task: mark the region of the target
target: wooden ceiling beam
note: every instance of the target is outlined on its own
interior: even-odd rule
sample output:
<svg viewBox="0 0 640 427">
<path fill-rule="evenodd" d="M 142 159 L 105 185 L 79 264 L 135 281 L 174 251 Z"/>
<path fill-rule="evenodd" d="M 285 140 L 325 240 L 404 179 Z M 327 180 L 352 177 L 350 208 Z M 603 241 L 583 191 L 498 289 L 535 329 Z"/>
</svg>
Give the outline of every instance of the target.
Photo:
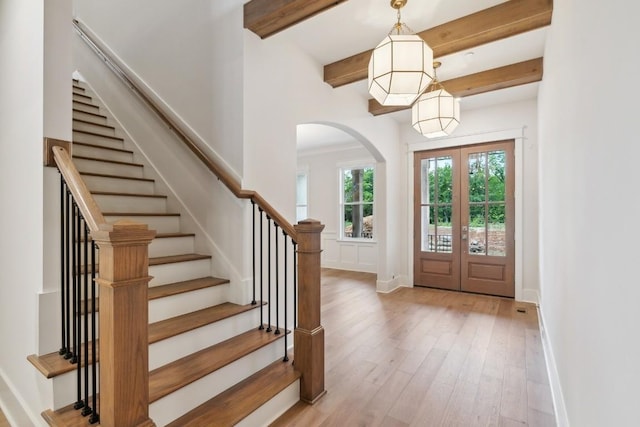
<svg viewBox="0 0 640 427">
<path fill-rule="evenodd" d="M 252 0 L 244 4 L 244 27 L 253 32 L 263 39 L 337 5 L 348 0 Z"/>
<path fill-rule="evenodd" d="M 505 66 L 441 82 L 446 91 L 450 93 L 455 97 L 464 97 L 506 88 L 517 86 L 529 83 L 541 81 L 543 74 L 543 57 Z M 404 110 L 412 107 L 410 106 L 383 106 L 374 99 L 369 99 L 369 111 L 373 116 Z"/>
<path fill-rule="evenodd" d="M 433 50 L 435 58 L 458 52 L 546 26 L 550 25 L 553 6 L 553 0 L 510 0 L 492 7 L 418 33 Z M 372 49 L 324 66 L 324 81 L 333 87 L 337 87 L 367 78 L 368 64 Z"/>
</svg>

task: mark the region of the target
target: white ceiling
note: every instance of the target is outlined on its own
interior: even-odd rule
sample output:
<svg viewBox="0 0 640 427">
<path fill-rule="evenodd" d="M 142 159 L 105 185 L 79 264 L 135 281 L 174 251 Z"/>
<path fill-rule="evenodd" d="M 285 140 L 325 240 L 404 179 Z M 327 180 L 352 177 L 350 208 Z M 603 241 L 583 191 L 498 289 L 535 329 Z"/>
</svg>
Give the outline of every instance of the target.
<svg viewBox="0 0 640 427">
<path fill-rule="evenodd" d="M 375 47 L 386 35 L 396 21 L 396 11 L 390 7 L 389 0 L 349 0 L 271 37 L 282 38 L 298 45 L 321 64 L 325 65 Z M 543 28 L 439 58 L 442 64 L 437 76 L 442 81 L 543 56 L 547 28 Z M 499 0 L 409 0 L 402 10 L 402 21 L 415 31 L 419 32 L 504 2 Z M 538 83 L 525 85 L 462 98 L 460 103 L 462 111 L 537 97 Z M 322 125 L 309 125 L 309 129 L 299 131 L 298 150 L 316 149 L 324 145 L 337 145 L 342 138 L 345 144 L 354 140 L 345 133 Z M 389 115 L 403 125 L 410 125 L 410 109 Z M 366 99 L 370 98 L 365 80 L 349 85 Z"/>
</svg>

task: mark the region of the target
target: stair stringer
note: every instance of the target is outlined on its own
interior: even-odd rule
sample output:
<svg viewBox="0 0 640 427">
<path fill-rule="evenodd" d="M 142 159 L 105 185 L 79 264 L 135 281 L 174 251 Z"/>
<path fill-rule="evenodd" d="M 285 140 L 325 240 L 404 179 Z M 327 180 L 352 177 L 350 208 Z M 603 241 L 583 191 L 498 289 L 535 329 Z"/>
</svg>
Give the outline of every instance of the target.
<svg viewBox="0 0 640 427">
<path fill-rule="evenodd" d="M 243 254 L 251 254 L 250 237 L 247 233 L 251 219 L 251 206 L 248 201 L 238 199 L 225 187 L 178 141 L 175 135 L 161 126 L 156 116 L 137 119 L 131 117 L 132 111 L 115 111 L 117 107 L 111 108 L 92 84 L 84 80 L 83 75 L 79 73 L 84 84 L 88 87 L 94 97 L 94 103 L 100 106 L 101 113 L 107 116 L 109 123 L 116 124 L 116 135 L 124 138 L 125 148 L 134 151 L 135 162 L 145 165 L 145 177 L 155 179 L 156 193 L 169 195 L 166 203 L 169 211 L 180 212 L 181 230 L 196 233 L 195 246 L 196 252 L 212 254 L 211 268 L 214 276 L 229 278 L 229 301 L 238 304 L 248 304 L 252 298 L 251 259 L 247 260 L 245 256 L 235 257 L 235 261 L 229 258 L 226 253 L 216 242 L 209 229 L 203 225 L 203 220 L 212 225 L 220 218 L 225 218 L 224 222 L 231 221 L 231 225 L 223 228 L 223 238 L 231 243 L 233 252 Z M 203 187 L 213 188 L 210 204 L 218 212 L 200 212 L 200 220 L 189 204 L 169 182 L 172 179 L 160 171 L 159 166 L 152 158 L 155 146 L 147 147 L 149 141 L 157 141 L 168 138 L 169 147 L 179 151 L 186 151 L 188 161 L 197 163 L 188 167 L 200 169 L 197 182 L 204 182 Z M 128 131 L 142 121 L 160 126 L 160 129 L 152 129 L 150 124 L 146 130 L 153 130 L 152 136 L 140 135 L 140 131 Z M 120 108 L 128 108 L 122 98 L 128 96 L 133 101 L 139 102 L 136 97 L 131 96 L 126 88 L 120 88 L 125 90 L 114 100 L 114 104 L 122 104 Z M 110 86 L 104 88 L 110 97 L 114 97 L 114 89 Z M 147 108 L 141 105 L 131 109 L 139 112 Z M 116 113 L 125 118 L 123 121 L 119 120 Z M 241 274 L 240 270 L 247 270 L 247 263 L 249 268 L 245 274 Z M 124 122 L 132 121 L 127 129 Z M 177 167 L 174 159 L 170 166 Z M 233 211 L 230 215 L 227 208 Z M 238 236 L 230 235 L 235 232 Z M 210 211 L 214 209 L 204 208 Z"/>
</svg>

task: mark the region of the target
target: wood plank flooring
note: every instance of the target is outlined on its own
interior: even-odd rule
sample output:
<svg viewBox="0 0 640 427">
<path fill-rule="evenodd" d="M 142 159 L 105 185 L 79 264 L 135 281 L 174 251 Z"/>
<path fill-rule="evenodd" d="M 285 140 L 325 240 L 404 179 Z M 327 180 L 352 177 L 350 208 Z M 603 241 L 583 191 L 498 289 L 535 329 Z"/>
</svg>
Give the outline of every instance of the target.
<svg viewBox="0 0 640 427">
<path fill-rule="evenodd" d="M 551 427 L 556 425 L 535 306 L 516 302 L 510 299 L 420 288 L 403 288 L 386 295 L 375 293 L 375 275 L 324 269 L 322 273 L 322 323 L 325 329 L 326 395 L 313 406 L 300 402 L 274 422 L 272 426 L 529 426 Z"/>
</svg>

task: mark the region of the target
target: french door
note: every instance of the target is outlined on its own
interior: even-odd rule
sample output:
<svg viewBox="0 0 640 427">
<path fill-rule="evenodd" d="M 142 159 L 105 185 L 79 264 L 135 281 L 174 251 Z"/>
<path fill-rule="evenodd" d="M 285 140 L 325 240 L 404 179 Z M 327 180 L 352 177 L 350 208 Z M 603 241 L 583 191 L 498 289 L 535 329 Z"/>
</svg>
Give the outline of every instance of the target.
<svg viewBox="0 0 640 427">
<path fill-rule="evenodd" d="M 447 149 L 416 152 L 414 159 L 414 279 L 415 285 L 511 297 L 515 296 L 514 261 L 514 140 Z"/>
</svg>

